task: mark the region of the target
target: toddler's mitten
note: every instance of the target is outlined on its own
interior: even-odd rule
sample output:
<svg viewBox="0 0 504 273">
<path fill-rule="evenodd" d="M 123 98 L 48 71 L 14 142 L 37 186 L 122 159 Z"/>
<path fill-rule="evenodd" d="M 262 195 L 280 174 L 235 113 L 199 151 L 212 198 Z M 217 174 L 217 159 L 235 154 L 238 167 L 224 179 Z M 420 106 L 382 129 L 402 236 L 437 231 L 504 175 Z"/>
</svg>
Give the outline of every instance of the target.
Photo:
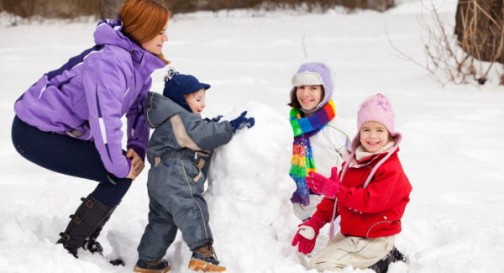
<svg viewBox="0 0 504 273">
<path fill-rule="evenodd" d="M 246 118 L 247 111 L 243 111 L 240 116 L 230 121 L 232 128 L 234 134 L 237 130 L 242 129 L 246 127 L 249 128 L 253 127 L 255 123 L 255 119 L 252 117 L 248 118 L 247 116 Z"/>
</svg>

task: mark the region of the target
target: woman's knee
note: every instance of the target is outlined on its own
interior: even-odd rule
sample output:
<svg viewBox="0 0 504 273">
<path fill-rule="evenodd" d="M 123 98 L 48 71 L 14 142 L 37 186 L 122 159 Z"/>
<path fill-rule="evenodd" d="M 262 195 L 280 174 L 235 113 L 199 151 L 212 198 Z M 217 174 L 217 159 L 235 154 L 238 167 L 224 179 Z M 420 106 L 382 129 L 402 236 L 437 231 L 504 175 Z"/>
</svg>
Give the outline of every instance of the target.
<svg viewBox="0 0 504 273">
<path fill-rule="evenodd" d="M 124 178 L 119 181 L 115 184 L 108 182 L 100 182 L 96 188 L 92 193 L 93 196 L 100 201 L 109 206 L 114 207 L 118 205 L 129 189 L 132 183 L 132 179 Z"/>
</svg>

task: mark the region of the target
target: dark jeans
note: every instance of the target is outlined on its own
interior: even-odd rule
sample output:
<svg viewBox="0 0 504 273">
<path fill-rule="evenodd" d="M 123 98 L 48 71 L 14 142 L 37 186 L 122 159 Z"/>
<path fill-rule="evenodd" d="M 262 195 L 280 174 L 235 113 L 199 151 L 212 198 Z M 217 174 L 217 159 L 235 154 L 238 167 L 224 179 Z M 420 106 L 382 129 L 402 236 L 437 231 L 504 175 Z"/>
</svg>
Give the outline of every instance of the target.
<svg viewBox="0 0 504 273">
<path fill-rule="evenodd" d="M 21 156 L 34 163 L 40 166 L 56 172 L 72 176 L 93 180 L 100 183 L 91 194 L 97 199 L 106 205 L 114 207 L 119 203 L 130 187 L 132 180 L 128 178 L 119 178 L 115 177 L 106 170 L 102 162 L 99 154 L 93 142 L 75 139 L 69 136 L 48 132 L 44 132 L 22 121 L 16 116 L 14 119 L 12 127 L 12 139 L 14 146 Z"/>
</svg>

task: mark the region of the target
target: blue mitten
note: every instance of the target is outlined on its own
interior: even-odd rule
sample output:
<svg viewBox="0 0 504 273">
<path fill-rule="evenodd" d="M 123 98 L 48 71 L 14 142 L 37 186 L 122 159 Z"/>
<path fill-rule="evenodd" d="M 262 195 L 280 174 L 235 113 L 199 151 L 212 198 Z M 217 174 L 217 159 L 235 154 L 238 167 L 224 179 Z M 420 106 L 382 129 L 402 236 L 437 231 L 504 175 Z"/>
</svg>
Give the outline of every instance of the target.
<svg viewBox="0 0 504 273">
<path fill-rule="evenodd" d="M 251 117 L 249 118 L 246 117 L 247 111 L 243 111 L 240 116 L 230 121 L 230 123 L 232 127 L 233 133 L 236 133 L 237 130 L 242 129 L 246 127 L 249 128 L 253 127 L 255 123 L 255 119 Z"/>
</svg>

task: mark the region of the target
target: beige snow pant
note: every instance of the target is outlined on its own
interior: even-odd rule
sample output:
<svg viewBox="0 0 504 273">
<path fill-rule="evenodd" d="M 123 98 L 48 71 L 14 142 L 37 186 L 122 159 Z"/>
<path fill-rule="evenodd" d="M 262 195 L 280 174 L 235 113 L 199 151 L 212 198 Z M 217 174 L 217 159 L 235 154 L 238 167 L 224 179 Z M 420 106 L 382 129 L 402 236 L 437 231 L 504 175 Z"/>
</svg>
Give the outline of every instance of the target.
<svg viewBox="0 0 504 273">
<path fill-rule="evenodd" d="M 374 264 L 387 255 L 393 248 L 395 236 L 382 237 L 376 238 L 366 238 L 347 236 L 337 233 L 334 239 L 330 240 L 325 248 L 317 252 L 310 260 L 311 267 L 319 271 L 329 270 L 330 271 L 336 271 L 341 270 L 347 266 L 364 269 Z"/>
</svg>

